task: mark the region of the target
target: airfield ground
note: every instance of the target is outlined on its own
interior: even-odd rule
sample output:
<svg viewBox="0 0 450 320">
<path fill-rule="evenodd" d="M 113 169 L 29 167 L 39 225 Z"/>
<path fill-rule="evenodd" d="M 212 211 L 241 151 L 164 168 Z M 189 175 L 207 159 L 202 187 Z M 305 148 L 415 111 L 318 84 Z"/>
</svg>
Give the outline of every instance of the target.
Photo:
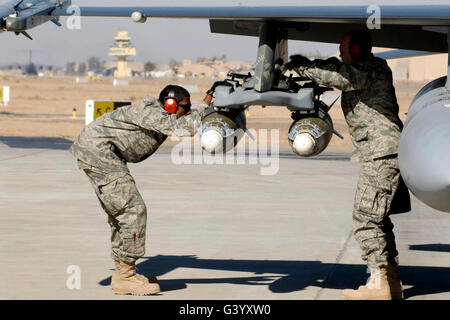
<svg viewBox="0 0 450 320">
<path fill-rule="evenodd" d="M 73 139 L 84 126 L 84 104 L 86 99 L 129 99 L 137 101 L 148 93 L 155 96 L 166 83 L 154 80 L 130 82 L 130 86 L 113 88 L 111 80 L 102 80 L 88 84 L 76 84 L 73 78 L 40 79 L 36 78 L 11 78 L 0 83 L 11 86 L 12 101 L 9 106 L 0 108 L 0 268 L 0 299 L 146 299 L 151 300 L 206 299 L 242 299 L 307 300 L 342 299 L 340 290 L 362 284 L 368 275 L 361 261 L 359 247 L 351 235 L 351 213 L 359 166 L 348 161 L 350 152 L 348 134 L 339 107 L 334 107 L 332 113 L 337 129 L 347 138 L 343 141 L 333 138 L 331 146 L 320 156 L 304 159 L 295 156 L 286 142 L 285 132 L 291 121 L 287 111 L 274 108 L 252 108 L 249 115 L 249 128 L 280 128 L 279 169 L 275 175 L 260 175 L 262 163 L 225 165 L 177 165 L 172 162 L 172 151 L 177 142 L 167 141 L 154 156 L 141 163 L 129 166 L 148 208 L 147 253 L 138 263 L 139 272 L 159 276 L 162 295 L 142 298 L 113 295 L 109 285 L 113 264 L 109 256 L 109 231 L 104 214 L 85 175 L 77 169 L 75 161 L 67 151 Z M 450 299 L 450 215 L 430 209 L 412 196 L 412 213 L 393 216 L 406 300 Z M 417 88 L 413 86 L 398 86 L 402 119 Z M 77 266 L 81 272 L 79 291 L 68 285 L 70 266 Z M 200 92 L 193 95 L 193 100 L 200 101 L 210 82 L 201 80 L 185 83 L 198 86 Z M 72 119 L 72 108 L 79 110 L 77 119 Z"/>
</svg>

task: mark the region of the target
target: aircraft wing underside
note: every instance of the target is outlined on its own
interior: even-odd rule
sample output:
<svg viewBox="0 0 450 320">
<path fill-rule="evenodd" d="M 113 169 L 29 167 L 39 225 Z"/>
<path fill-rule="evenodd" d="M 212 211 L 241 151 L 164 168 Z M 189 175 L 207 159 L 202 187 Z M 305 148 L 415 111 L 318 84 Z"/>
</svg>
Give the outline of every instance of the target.
<svg viewBox="0 0 450 320">
<path fill-rule="evenodd" d="M 367 22 L 374 13 L 373 8 L 365 6 L 310 6 L 306 7 L 298 6 L 248 7 L 238 7 L 80 7 L 80 16 L 95 17 L 129 17 L 135 12 L 139 12 L 144 16 L 150 18 L 173 18 L 210 19 L 211 32 L 218 33 L 254 36 L 259 36 L 259 25 L 264 21 L 269 21 L 288 30 L 288 39 L 299 40 L 338 43 L 343 33 L 349 30 L 367 28 Z M 448 52 L 447 33 L 450 27 L 450 5 L 441 5 L 427 6 L 423 5 L 411 6 L 379 6 L 379 29 L 373 29 L 374 46 L 414 50 L 420 50 L 436 52 Z M 58 16 L 65 16 L 70 15 L 65 8 L 56 8 L 51 15 Z"/>
<path fill-rule="evenodd" d="M 259 37 L 258 53 L 252 74 L 229 73 L 223 85 L 217 86 L 211 112 L 202 121 L 202 147 L 209 152 L 222 152 L 234 147 L 246 128 L 245 111 L 248 106 L 282 106 L 288 108 L 294 121 L 289 128 L 288 138 L 294 152 L 301 156 L 314 156 L 325 150 L 333 134 L 339 135 L 333 128 L 332 120 L 328 112 L 330 107 L 319 97 L 330 89 L 301 77 L 285 76 L 282 66 L 287 60 L 287 39 L 334 43 L 338 43 L 345 32 L 355 29 L 370 30 L 375 46 L 401 49 L 379 54 L 390 58 L 444 52 L 450 52 L 450 5 L 352 6 L 282 6 L 258 7 L 80 7 L 71 5 L 71 0 L 11 0 L 0 4 L 0 32 L 6 31 L 31 37 L 26 31 L 49 21 L 61 26 L 58 20 L 60 16 L 78 15 L 82 17 L 123 17 L 142 24 L 150 18 L 180 18 L 209 20 L 211 32 Z M 435 209 L 450 213 L 450 175 L 448 169 L 450 142 L 450 126 L 450 65 L 448 75 L 435 80 L 423 87 L 412 102 L 400 141 L 398 154 L 400 171 L 407 186 L 416 197 Z"/>
</svg>

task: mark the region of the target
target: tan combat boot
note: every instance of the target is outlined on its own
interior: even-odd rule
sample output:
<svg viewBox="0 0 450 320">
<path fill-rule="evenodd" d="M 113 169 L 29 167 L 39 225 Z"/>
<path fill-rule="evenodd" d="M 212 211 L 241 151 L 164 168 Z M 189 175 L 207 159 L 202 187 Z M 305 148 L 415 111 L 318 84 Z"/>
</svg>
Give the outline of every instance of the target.
<svg viewBox="0 0 450 320">
<path fill-rule="evenodd" d="M 378 269 L 371 269 L 371 275 L 366 285 L 360 287 L 356 290 L 347 289 L 343 291 L 343 295 L 345 299 L 350 300 L 392 300 L 392 296 L 388 280 L 387 273 L 387 268 L 382 268 Z"/>
<path fill-rule="evenodd" d="M 120 261 L 118 267 L 113 275 L 111 282 L 111 286 L 115 294 L 147 295 L 156 294 L 160 292 L 160 288 L 156 278 L 153 277 L 149 279 L 141 275 L 136 274 L 136 270 L 135 263 L 131 263 Z"/>
<path fill-rule="evenodd" d="M 115 281 L 118 279 L 120 267 L 120 261 L 114 261 L 115 263 L 115 271 L 112 277 L 111 284 L 114 280 Z M 143 275 L 136 273 L 136 276 L 139 278 L 148 282 L 149 280 L 148 278 Z"/>
</svg>

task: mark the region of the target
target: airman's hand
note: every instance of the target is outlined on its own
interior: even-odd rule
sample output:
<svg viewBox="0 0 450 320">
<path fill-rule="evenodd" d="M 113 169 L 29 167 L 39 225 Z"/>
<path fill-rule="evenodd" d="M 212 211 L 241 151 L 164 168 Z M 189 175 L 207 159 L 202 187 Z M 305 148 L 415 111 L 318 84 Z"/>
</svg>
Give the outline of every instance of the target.
<svg viewBox="0 0 450 320">
<path fill-rule="evenodd" d="M 289 70 L 303 66 L 311 63 L 311 60 L 301 55 L 294 55 L 289 58 L 291 59 L 289 62 L 285 64 L 285 68 Z"/>
<path fill-rule="evenodd" d="M 220 86 L 233 86 L 232 84 L 224 80 L 225 81 L 216 81 L 213 85 L 206 93 L 208 95 L 213 96 L 217 87 Z"/>
<path fill-rule="evenodd" d="M 213 98 L 213 96 L 209 94 L 206 94 L 206 95 L 203 100 L 208 106 L 210 106 L 212 102 Z"/>
</svg>

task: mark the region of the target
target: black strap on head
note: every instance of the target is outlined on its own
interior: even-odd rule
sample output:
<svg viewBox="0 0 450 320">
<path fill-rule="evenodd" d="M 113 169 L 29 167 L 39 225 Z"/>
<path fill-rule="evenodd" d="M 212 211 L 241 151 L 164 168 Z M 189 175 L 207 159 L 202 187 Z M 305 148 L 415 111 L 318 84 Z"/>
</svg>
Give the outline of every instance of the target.
<svg viewBox="0 0 450 320">
<path fill-rule="evenodd" d="M 166 101 L 168 98 L 172 98 L 176 100 L 178 104 L 178 101 L 175 90 L 172 86 L 167 94 L 167 96 L 165 98 Z"/>
</svg>

